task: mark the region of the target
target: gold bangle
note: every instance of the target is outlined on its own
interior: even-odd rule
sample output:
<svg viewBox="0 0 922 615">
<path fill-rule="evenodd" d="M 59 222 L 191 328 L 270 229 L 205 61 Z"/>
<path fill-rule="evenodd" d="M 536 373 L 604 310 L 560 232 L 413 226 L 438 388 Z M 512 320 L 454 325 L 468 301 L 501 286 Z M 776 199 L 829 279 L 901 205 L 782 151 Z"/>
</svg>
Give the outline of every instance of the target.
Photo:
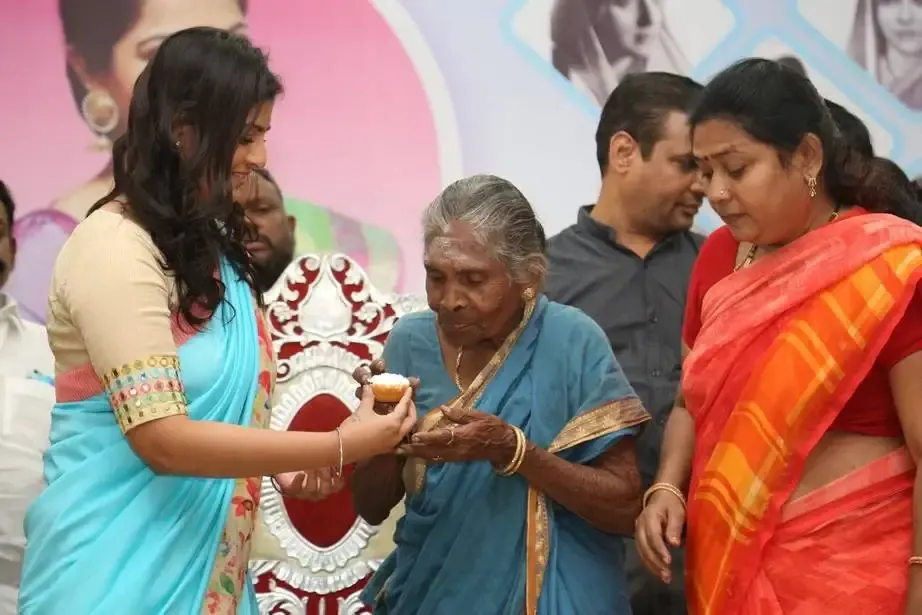
<svg viewBox="0 0 922 615">
<path fill-rule="evenodd" d="M 338 467 L 335 473 L 335 477 L 337 478 L 341 477 L 343 472 L 344 466 L 344 455 L 343 442 L 342 435 L 340 427 L 336 427 L 335 431 L 337 435 L 338 440 L 339 458 L 339 462 Z"/>
<path fill-rule="evenodd" d="M 671 484 L 663 482 L 659 482 L 652 485 L 644 494 L 641 507 L 646 508 L 648 502 L 652 495 L 658 491 L 666 491 L 672 494 L 678 498 L 682 505 L 683 509 L 687 509 L 687 504 L 685 496 L 678 488 Z"/>
<path fill-rule="evenodd" d="M 522 436 L 517 444 L 517 454 L 513 459 L 509 466 L 504 470 L 504 475 L 508 476 L 516 474 L 523 463 L 526 450 L 524 436 Z"/>
<path fill-rule="evenodd" d="M 910 566 L 915 565 L 922 565 L 922 556 L 912 556 L 908 558 L 908 563 Z"/>
<path fill-rule="evenodd" d="M 496 472 L 501 476 L 509 476 L 516 473 L 521 466 L 524 459 L 526 447 L 526 441 L 523 430 L 515 426 L 510 426 L 516 437 L 516 450 L 511 460 L 507 466 L 501 470 Z"/>
<path fill-rule="evenodd" d="M 508 465 L 498 473 L 502 476 L 508 476 L 514 474 L 519 468 L 524 458 L 525 450 L 525 439 L 522 430 L 514 426 L 510 426 L 516 437 L 516 449 L 514 454 Z"/>
</svg>

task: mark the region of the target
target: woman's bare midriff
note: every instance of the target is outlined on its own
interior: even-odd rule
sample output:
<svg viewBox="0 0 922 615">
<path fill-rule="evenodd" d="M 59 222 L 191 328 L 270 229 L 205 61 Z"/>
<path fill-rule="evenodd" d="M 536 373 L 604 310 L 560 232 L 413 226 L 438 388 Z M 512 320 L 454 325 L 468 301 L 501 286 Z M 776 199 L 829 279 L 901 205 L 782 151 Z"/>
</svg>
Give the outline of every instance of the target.
<svg viewBox="0 0 922 615">
<path fill-rule="evenodd" d="M 802 477 L 788 501 L 792 501 L 847 475 L 881 457 L 902 447 L 904 443 L 903 438 L 870 436 L 845 432 L 830 431 L 823 436 L 807 459 Z"/>
</svg>

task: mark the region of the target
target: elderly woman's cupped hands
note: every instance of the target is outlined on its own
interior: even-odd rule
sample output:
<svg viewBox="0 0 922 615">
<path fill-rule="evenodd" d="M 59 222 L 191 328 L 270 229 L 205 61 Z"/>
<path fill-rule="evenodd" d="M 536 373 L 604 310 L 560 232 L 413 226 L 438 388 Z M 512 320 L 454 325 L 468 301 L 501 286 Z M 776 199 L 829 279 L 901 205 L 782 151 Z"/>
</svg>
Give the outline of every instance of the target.
<svg viewBox="0 0 922 615">
<path fill-rule="evenodd" d="M 469 411 L 456 411 L 444 405 L 438 409 L 452 424 L 446 428 L 415 433 L 396 449 L 396 453 L 402 456 L 419 458 L 436 463 L 485 460 L 498 467 L 507 465 L 516 452 L 516 434 L 506 422 L 493 415 L 475 410 Z M 386 365 L 383 359 L 375 359 L 368 367 L 360 366 L 354 371 L 353 377 L 359 385 L 355 395 L 361 398 L 365 386 L 369 384 L 372 376 L 386 372 Z M 386 414 L 393 410 L 394 404 L 375 403 L 375 412 Z M 409 380 L 414 393 L 420 387 L 420 381 L 412 376 Z"/>
<path fill-rule="evenodd" d="M 516 437 L 514 432 L 506 422 L 496 416 L 476 410 L 467 411 L 453 410 L 447 406 L 440 406 L 441 413 L 453 423 L 445 428 L 416 433 L 404 444 L 397 448 L 398 454 L 425 459 L 436 463 L 485 460 L 497 467 L 506 466 L 516 453 Z"/>
</svg>

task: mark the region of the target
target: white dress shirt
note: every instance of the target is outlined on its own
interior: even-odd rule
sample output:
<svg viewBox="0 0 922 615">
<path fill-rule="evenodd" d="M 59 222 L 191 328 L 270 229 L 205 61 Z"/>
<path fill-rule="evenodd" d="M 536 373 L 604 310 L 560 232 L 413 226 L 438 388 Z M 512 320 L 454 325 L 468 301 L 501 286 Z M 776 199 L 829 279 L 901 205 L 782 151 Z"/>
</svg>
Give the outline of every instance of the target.
<svg viewBox="0 0 922 615">
<path fill-rule="evenodd" d="M 16 303 L 0 292 L 0 615 L 15 615 L 22 560 L 25 542 L 23 524 L 26 509 L 44 486 L 42 456 L 48 445 L 51 413 L 55 400 L 52 379 L 54 375 L 54 362 L 44 327 L 21 319 Z"/>
</svg>

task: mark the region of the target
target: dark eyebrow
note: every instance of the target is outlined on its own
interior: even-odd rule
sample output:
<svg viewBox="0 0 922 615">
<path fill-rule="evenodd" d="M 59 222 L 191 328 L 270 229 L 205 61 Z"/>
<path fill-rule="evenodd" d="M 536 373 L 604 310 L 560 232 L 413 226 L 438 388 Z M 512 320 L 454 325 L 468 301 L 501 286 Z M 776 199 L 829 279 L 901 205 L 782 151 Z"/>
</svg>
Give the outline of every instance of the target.
<svg viewBox="0 0 922 615">
<path fill-rule="evenodd" d="M 705 161 L 716 158 L 721 158 L 730 154 L 739 153 L 739 151 L 736 147 L 731 145 L 723 149 L 713 153 L 707 156 L 694 156 L 695 160 L 701 160 Z"/>
<path fill-rule="evenodd" d="M 169 33 L 167 34 L 157 34 L 151 35 L 140 40 L 136 45 L 136 50 L 140 52 L 153 43 L 159 46 L 159 44 L 173 33 Z M 231 27 L 227 29 L 227 31 L 236 34 L 246 30 L 246 25 L 242 20 Z"/>
</svg>

